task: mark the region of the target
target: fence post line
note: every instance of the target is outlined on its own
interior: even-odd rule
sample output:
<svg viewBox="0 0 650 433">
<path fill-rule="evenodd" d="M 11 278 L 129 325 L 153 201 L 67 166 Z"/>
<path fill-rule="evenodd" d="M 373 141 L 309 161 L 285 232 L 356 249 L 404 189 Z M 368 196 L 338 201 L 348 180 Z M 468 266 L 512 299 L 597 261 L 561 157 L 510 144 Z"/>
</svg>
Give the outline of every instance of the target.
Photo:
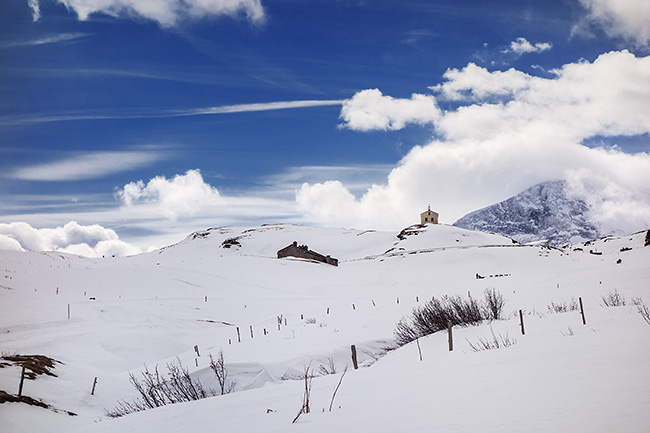
<svg viewBox="0 0 650 433">
<path fill-rule="evenodd" d="M 241 342 L 240 331 L 239 327 L 236 328 L 238 340 L 239 344 Z"/>
<path fill-rule="evenodd" d="M 353 366 L 355 370 L 358 369 L 357 356 L 356 347 L 355 345 L 351 345 L 351 354 L 352 358 Z"/>
<path fill-rule="evenodd" d="M 92 389 L 91 391 L 91 395 L 94 395 L 95 388 L 97 383 L 97 377 L 95 377 L 93 383 Z"/>
<path fill-rule="evenodd" d="M 519 313 L 520 321 L 521 331 L 522 335 L 525 335 L 524 321 L 523 316 L 522 310 L 520 308 Z"/>
<path fill-rule="evenodd" d="M 449 351 L 453 351 L 453 343 L 452 326 L 452 322 L 450 321 L 448 321 L 448 337 L 449 347 Z"/>
</svg>

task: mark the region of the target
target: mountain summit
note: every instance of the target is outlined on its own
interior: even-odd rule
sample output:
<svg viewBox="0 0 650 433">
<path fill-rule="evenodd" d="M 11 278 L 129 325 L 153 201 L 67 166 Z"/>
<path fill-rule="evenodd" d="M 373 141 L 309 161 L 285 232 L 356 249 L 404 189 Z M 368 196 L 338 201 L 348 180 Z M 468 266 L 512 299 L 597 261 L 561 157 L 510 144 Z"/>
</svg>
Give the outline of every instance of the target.
<svg viewBox="0 0 650 433">
<path fill-rule="evenodd" d="M 472 230 L 489 231 L 505 235 L 523 243 L 536 242 L 543 242 L 555 245 L 578 242 L 596 238 L 601 235 L 598 228 L 589 218 L 589 207 L 583 199 L 571 196 L 568 192 L 566 181 L 548 181 L 536 185 L 506 200 L 470 213 L 457 220 L 453 225 L 459 227 Z"/>
</svg>

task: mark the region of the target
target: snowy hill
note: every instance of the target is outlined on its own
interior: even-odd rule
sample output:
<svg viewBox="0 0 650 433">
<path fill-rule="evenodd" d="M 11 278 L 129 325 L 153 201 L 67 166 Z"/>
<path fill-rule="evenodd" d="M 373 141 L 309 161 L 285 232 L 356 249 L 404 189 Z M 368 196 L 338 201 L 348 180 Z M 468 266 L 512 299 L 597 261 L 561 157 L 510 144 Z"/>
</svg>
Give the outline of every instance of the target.
<svg viewBox="0 0 650 433">
<path fill-rule="evenodd" d="M 0 403 L 2 432 L 165 432 L 219 430 L 253 432 L 361 430 L 387 432 L 429 429 L 433 423 L 442 431 L 557 431 L 643 431 L 650 424 L 647 363 L 650 358 L 650 328 L 632 303 L 634 297 L 650 302 L 650 247 L 644 246 L 646 232 L 618 238 L 610 237 L 565 249 L 515 244 L 504 236 L 442 225 L 412 226 L 398 233 L 278 225 L 245 229 L 227 227 L 195 232 L 177 244 L 150 253 L 120 258 L 90 259 L 65 254 L 0 251 L 0 349 L 3 355 L 39 353 L 61 362 L 52 369 L 55 374 L 25 381 L 23 393 L 76 416 L 20 403 Z M 139 396 L 129 382 L 129 372 L 139 377 L 141 370 L 179 361 L 207 387 L 219 388 L 207 356 L 221 351 L 235 390 L 231 394 L 157 408 L 115 419 L 106 418 L 103 410 Z M 449 352 L 446 333 L 436 333 L 390 352 L 396 323 L 433 296 L 458 295 L 480 299 L 487 288 L 494 288 L 506 298 L 506 319 L 454 330 L 454 350 Z M 276 259 L 276 252 L 294 241 L 340 260 L 338 267 L 296 258 Z M 304 383 L 297 379 L 307 366 L 313 367 L 312 412 L 291 423 L 300 409 Z M 493 334 L 516 338 L 515 346 L 475 353 L 469 346 Z M 12 364 L 0 369 L 0 390 L 14 395 L 19 387 L 20 368 Z M 569 304 L 580 297 L 584 303 L 586 326 L 578 312 L 551 313 L 551 304 Z M 628 301 L 624 307 L 603 307 L 602 297 L 615 291 Z M 352 370 L 350 346 L 354 343 L 361 368 Z M 346 365 L 348 370 L 329 412 L 332 395 Z M 522 309 L 527 333 L 521 336 L 518 311 Z M 95 376 L 98 384 L 91 396 Z"/>
<path fill-rule="evenodd" d="M 566 181 L 551 181 L 538 184 L 504 201 L 470 213 L 456 221 L 453 225 L 471 230 L 491 231 L 503 234 L 523 243 L 536 242 L 548 243 L 552 245 L 562 245 L 589 240 L 601 236 L 598 227 L 589 217 L 589 207 L 583 199 L 571 196 L 567 191 Z"/>
</svg>

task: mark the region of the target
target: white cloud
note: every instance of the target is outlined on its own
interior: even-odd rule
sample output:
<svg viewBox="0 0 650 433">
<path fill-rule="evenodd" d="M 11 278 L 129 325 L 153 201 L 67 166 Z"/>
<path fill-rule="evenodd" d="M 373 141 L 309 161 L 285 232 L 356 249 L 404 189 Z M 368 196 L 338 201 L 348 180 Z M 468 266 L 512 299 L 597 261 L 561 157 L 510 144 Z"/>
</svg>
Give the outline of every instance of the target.
<svg viewBox="0 0 650 433">
<path fill-rule="evenodd" d="M 515 41 L 511 41 L 509 49 L 502 51 L 505 53 L 511 52 L 520 55 L 530 53 L 538 53 L 549 50 L 553 47 L 551 44 L 547 42 L 537 43 L 533 44 L 523 37 L 518 37 Z"/>
<path fill-rule="evenodd" d="M 5 249 L 35 251 L 60 251 L 92 257 L 100 257 L 104 255 L 128 255 L 140 253 L 140 249 L 121 241 L 113 230 L 105 228 L 97 224 L 84 226 L 72 221 L 64 225 L 54 228 L 35 228 L 25 222 L 0 223 L 0 248 Z"/>
<path fill-rule="evenodd" d="M 35 22 L 39 20 L 40 18 L 40 9 L 39 0 L 28 0 L 28 4 L 32 12 L 33 21 Z"/>
<path fill-rule="evenodd" d="M 529 87 L 530 83 L 531 77 L 523 72 L 514 69 L 510 69 L 506 71 L 496 71 L 490 72 L 486 68 L 480 67 L 473 63 L 469 63 L 468 65 L 460 70 L 453 68 L 446 71 L 443 77 L 446 81 L 435 86 L 431 86 L 430 89 L 438 93 L 446 99 L 452 100 L 475 99 L 485 99 L 492 96 L 496 96 L 501 97 L 506 96 L 510 97 L 516 92 Z"/>
<path fill-rule="evenodd" d="M 12 178 L 35 181 L 62 181 L 99 178 L 114 173 L 131 170 L 153 163 L 161 158 L 160 153 L 155 151 L 134 151 L 116 152 L 102 152 L 86 153 L 62 160 L 17 169 L 7 175 Z"/>
<path fill-rule="evenodd" d="M 265 18 L 264 10 L 260 0 L 126 0 L 56 0 L 77 14 L 80 20 L 86 20 L 92 14 L 101 13 L 116 17 L 130 17 L 143 18 L 154 21 L 164 27 L 171 27 L 176 25 L 184 19 L 196 19 L 226 15 L 236 17 L 242 15 L 252 22 L 262 22 Z M 28 0 L 32 3 L 36 0 Z"/>
<path fill-rule="evenodd" d="M 579 0 L 589 11 L 588 20 L 593 23 L 600 26 L 612 37 L 621 37 L 638 45 L 647 47 L 650 43 L 650 3 L 646 0 Z"/>
<path fill-rule="evenodd" d="M 553 78 L 539 78 L 516 70 L 490 72 L 471 64 L 461 70 L 449 70 L 444 83 L 431 87 L 444 98 L 465 102 L 429 118 L 438 138 L 426 145 L 413 148 L 390 174 L 384 184 L 372 186 L 357 200 L 340 181 L 303 185 L 296 195 L 299 210 L 306 216 L 320 223 L 370 228 L 396 229 L 417 222 L 417 215 L 429 204 L 440 213 L 442 222 L 451 223 L 466 213 L 502 200 L 542 181 L 566 178 L 571 180 L 575 192 L 591 191 L 590 199 L 604 227 L 612 227 L 641 229 L 650 225 L 650 153 L 626 154 L 615 149 L 589 148 L 581 143 L 593 137 L 650 134 L 650 57 L 638 58 L 626 51 L 606 53 L 591 63 L 583 61 L 566 65 L 555 71 Z M 346 104 L 341 115 L 347 122 L 346 127 L 360 130 L 387 129 L 386 125 L 405 126 L 404 113 L 389 112 L 380 104 Z M 355 110 L 359 110 L 362 119 L 383 119 L 379 121 L 355 122 Z M 371 90 L 373 95 L 386 99 L 378 90 Z M 588 179 L 598 179 L 603 183 L 595 186 Z"/>
<path fill-rule="evenodd" d="M 222 199 L 217 189 L 204 182 L 200 170 L 188 170 L 184 175 L 177 175 L 170 179 L 163 176 L 158 176 L 150 180 L 146 184 L 141 180 L 129 183 L 116 193 L 116 197 L 120 200 L 124 207 L 145 206 L 155 209 L 169 219 L 174 220 L 180 217 L 192 216 L 204 212 L 208 209 L 214 209 L 222 204 Z"/>
<path fill-rule="evenodd" d="M 342 126 L 361 131 L 377 130 L 396 130 L 404 128 L 408 124 L 426 124 L 431 123 L 440 118 L 441 113 L 433 96 L 418 94 L 413 94 L 410 99 L 401 99 L 385 96 L 377 89 L 371 89 L 358 92 L 351 99 L 344 102 L 340 116 L 345 122 Z"/>
</svg>

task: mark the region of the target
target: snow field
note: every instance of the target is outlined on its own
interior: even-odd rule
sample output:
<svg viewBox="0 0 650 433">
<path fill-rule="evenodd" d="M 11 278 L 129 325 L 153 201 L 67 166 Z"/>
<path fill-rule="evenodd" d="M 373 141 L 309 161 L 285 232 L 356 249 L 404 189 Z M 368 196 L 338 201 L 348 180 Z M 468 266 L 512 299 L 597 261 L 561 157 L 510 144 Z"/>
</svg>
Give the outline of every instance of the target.
<svg viewBox="0 0 650 433">
<path fill-rule="evenodd" d="M 326 431 L 356 428 L 388 432 L 435 427 L 447 431 L 646 431 L 649 376 L 644 372 L 650 357 L 647 344 L 650 328 L 632 306 L 601 308 L 601 296 L 616 289 L 628 299 L 641 296 L 650 304 L 649 249 L 643 249 L 641 235 L 599 241 L 578 251 L 514 245 L 504 237 L 443 226 L 431 227 L 402 241 L 388 233 L 271 225 L 251 230 L 220 229 L 157 252 L 125 258 L 87 259 L 51 253 L 0 252 L 0 350 L 50 356 L 65 363 L 54 370 L 58 377 L 42 377 L 25 383 L 25 394 L 78 414 L 76 418 L 18 404 L 0 404 L 0 416 L 10 432 L 108 431 L 169 432 L 218 428 L 239 431 Z M 454 352 L 447 351 L 447 335 L 440 333 L 421 339 L 422 363 L 414 343 L 380 357 L 399 319 L 433 296 L 458 295 L 482 298 L 484 289 L 493 287 L 505 296 L 507 320 L 492 322 L 493 332 L 517 339 L 517 345 L 497 350 L 473 353 L 468 343 L 491 337 L 490 325 L 454 329 Z M 208 364 L 208 353 L 217 354 L 222 349 L 230 377 L 237 381 L 235 394 L 155 409 L 113 420 L 103 418 L 103 409 L 138 396 L 128 382 L 128 373 L 179 359 L 207 387 L 218 387 Z M 290 424 L 300 408 L 303 383 L 294 379 L 309 363 L 316 369 L 332 360 L 339 373 L 313 379 L 313 412 Z M 341 260 L 339 268 L 300 260 L 275 258 L 275 252 L 295 240 Z M 350 365 L 350 344 L 356 344 L 362 368 L 346 373 L 331 414 L 326 411 L 342 369 Z M 586 327 L 577 312 L 549 314 L 546 305 L 580 297 L 585 305 Z M 19 376 L 18 368 L 0 369 L 0 389 L 15 393 Z M 241 248 L 220 248 L 225 239 L 240 236 Z M 525 311 L 526 336 L 520 335 L 518 309 Z M 99 378 L 95 396 L 89 396 L 94 376 Z M 594 246 L 604 253 L 598 256 L 588 253 Z M 283 323 L 278 332 L 277 317 L 282 314 Z M 237 342 L 236 327 L 240 327 L 241 343 Z M 71 319 L 67 320 L 67 303 L 71 306 Z M 198 345 L 201 355 L 197 358 L 193 346 Z"/>
</svg>

